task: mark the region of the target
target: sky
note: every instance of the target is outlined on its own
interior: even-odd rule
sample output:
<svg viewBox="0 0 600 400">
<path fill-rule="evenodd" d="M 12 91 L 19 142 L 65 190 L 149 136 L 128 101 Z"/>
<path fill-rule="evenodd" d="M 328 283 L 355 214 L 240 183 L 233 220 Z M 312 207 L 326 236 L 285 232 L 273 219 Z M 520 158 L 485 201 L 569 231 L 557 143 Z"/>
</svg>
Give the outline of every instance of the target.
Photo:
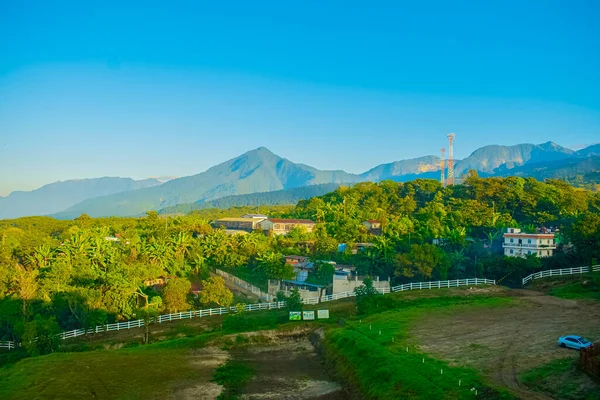
<svg viewBox="0 0 600 400">
<path fill-rule="evenodd" d="M 192 175 L 262 145 L 283 157 L 319 168 L 362 172 L 382 163 L 432 154 L 438 155 L 450 132 L 456 133 L 455 158 L 463 158 L 482 145 L 554 142 L 573 148 L 600 142 L 600 3 L 594 0 L 466 1 L 285 1 L 103 2 L 2 0 L 0 4 L 0 197 L 14 190 L 29 190 L 60 180 L 113 176 L 136 178 Z"/>
</svg>

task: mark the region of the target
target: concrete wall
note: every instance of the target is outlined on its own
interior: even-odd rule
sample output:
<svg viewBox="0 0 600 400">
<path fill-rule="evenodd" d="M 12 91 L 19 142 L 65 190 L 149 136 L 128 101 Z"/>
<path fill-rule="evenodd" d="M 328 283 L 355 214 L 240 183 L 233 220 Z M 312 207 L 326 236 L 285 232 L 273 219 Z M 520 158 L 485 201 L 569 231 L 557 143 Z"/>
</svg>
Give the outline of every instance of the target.
<svg viewBox="0 0 600 400">
<path fill-rule="evenodd" d="M 356 277 L 336 276 L 334 274 L 333 286 L 333 290 L 332 294 L 336 294 L 346 292 L 354 291 L 355 288 L 361 286 L 363 283 L 363 278 Z M 373 286 L 379 289 L 390 288 L 390 280 L 379 280 L 379 278 L 375 278 L 373 281 Z"/>
</svg>

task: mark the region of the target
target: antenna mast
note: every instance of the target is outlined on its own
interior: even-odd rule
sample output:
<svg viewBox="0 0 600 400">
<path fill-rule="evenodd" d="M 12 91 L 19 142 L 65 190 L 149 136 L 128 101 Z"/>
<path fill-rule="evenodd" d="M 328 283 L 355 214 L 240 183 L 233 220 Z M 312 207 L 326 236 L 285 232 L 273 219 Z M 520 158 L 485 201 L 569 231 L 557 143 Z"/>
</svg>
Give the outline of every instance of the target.
<svg viewBox="0 0 600 400">
<path fill-rule="evenodd" d="M 445 174 L 445 148 L 441 148 L 441 159 L 440 163 L 441 173 L 441 183 L 442 187 L 445 187 L 446 185 Z"/>
<path fill-rule="evenodd" d="M 453 142 L 455 137 L 455 133 L 451 133 L 447 135 L 449 142 L 449 151 L 448 166 L 448 170 L 447 185 L 453 185 L 454 183 L 454 169 L 453 148 Z"/>
</svg>

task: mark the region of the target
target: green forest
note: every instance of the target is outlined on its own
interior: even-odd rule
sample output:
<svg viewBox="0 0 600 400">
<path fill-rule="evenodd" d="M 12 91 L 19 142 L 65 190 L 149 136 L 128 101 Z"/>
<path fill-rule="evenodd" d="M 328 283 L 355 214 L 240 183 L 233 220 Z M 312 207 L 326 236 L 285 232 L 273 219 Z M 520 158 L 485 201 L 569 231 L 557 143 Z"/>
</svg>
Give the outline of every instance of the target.
<svg viewBox="0 0 600 400">
<path fill-rule="evenodd" d="M 259 211 L 273 217 L 307 218 L 318 223 L 313 233 L 297 229 L 284 236 L 269 236 L 259 231 L 244 235 L 228 235 L 222 230 L 211 228 L 210 220 L 226 216 L 233 217 L 256 211 L 256 207 L 238 207 L 230 209 L 203 209 L 179 216 L 163 216 L 154 211 L 141 218 L 93 218 L 83 215 L 73 220 L 58 220 L 48 217 L 30 217 L 0 221 L 0 340 L 12 340 L 25 343 L 32 338 L 51 337 L 53 332 L 97 325 L 162 312 L 231 305 L 236 301 L 219 278 L 210 277 L 210 268 L 221 268 L 255 282 L 294 277 L 291 267 L 284 264 L 282 256 L 292 254 L 308 255 L 314 260 L 329 260 L 356 266 L 362 276 L 390 277 L 394 284 L 415 281 L 480 277 L 516 282 L 523 276 L 540 269 L 580 266 L 595 263 L 600 247 L 600 193 L 573 187 L 560 180 L 538 181 L 532 178 L 508 177 L 481 178 L 471 171 L 462 184 L 443 188 L 439 181 L 419 179 L 404 183 L 389 181 L 342 186 L 325 195 L 301 201 L 295 206 L 262 206 Z M 531 232 L 542 226 L 559 228 L 559 247 L 553 257 L 508 258 L 502 255 L 502 231 L 509 226 Z M 361 222 L 370 219 L 382 221 L 383 233 L 379 236 L 370 235 Z M 319 263 L 310 279 L 326 283 L 332 272 Z M 31 352 L 47 352 L 54 344 L 38 340 Z M 149 282 L 166 277 L 170 278 L 162 290 L 156 291 Z M 350 250 L 356 242 L 373 244 L 353 255 Z M 203 288 L 198 297 L 190 294 L 191 284 L 200 284 Z M 338 252 L 339 243 L 347 244 L 345 252 Z"/>
</svg>

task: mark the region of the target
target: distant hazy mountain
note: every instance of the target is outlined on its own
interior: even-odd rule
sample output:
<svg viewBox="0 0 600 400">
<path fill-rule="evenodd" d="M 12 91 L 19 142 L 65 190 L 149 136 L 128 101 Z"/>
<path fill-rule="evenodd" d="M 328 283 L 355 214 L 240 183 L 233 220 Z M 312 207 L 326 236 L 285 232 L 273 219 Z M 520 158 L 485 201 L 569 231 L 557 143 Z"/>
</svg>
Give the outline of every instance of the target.
<svg viewBox="0 0 600 400">
<path fill-rule="evenodd" d="M 0 219 L 16 218 L 23 216 L 46 215 L 61 211 L 86 199 L 160 185 L 159 181 L 155 179 L 147 179 L 138 181 L 128 178 L 104 177 L 92 179 L 72 180 L 52 183 L 32 191 L 15 191 L 4 197 L 0 197 Z"/>
<path fill-rule="evenodd" d="M 522 144 L 511 146 L 501 146 L 497 145 L 485 146 L 476 150 L 467 158 L 456 162 L 455 171 L 455 177 L 467 172 L 472 169 L 486 173 L 492 173 L 498 168 L 502 166 L 507 169 L 511 169 L 529 163 L 535 163 L 555 161 L 570 158 L 574 153 L 574 151 L 558 145 L 552 142 L 548 142 L 540 145 L 528 144 Z"/>
<path fill-rule="evenodd" d="M 577 176 L 585 177 L 586 175 L 600 173 L 600 156 L 589 156 L 591 157 L 572 158 L 549 162 L 531 163 L 511 169 L 503 168 L 499 168 L 494 175 L 505 176 L 512 176 L 533 177 L 539 180 L 550 179 L 571 179 Z"/>
<path fill-rule="evenodd" d="M 161 210 L 181 204 L 196 204 L 188 208 L 211 204 L 213 200 L 228 197 L 211 205 L 248 205 L 260 200 L 264 204 L 278 204 L 294 197 L 288 190 L 312 185 L 350 183 L 391 179 L 397 181 L 405 181 L 417 178 L 439 178 L 440 159 L 433 155 L 379 165 L 360 175 L 350 174 L 343 171 L 322 171 L 303 164 L 297 164 L 276 155 L 262 147 L 213 167 L 202 173 L 192 176 L 174 179 L 160 185 L 88 199 L 74 205 L 54 215 L 59 218 L 73 218 L 85 213 L 94 216 L 123 216 L 140 215 L 149 210 Z M 594 145 L 576 152 L 551 142 L 540 144 L 523 144 L 512 146 L 486 146 L 476 150 L 468 157 L 462 160 L 456 160 L 455 174 L 457 178 L 471 169 L 478 170 L 483 176 L 516 174 L 543 179 L 547 177 L 568 179 L 581 174 L 577 171 L 587 170 L 584 179 L 597 172 L 593 159 L 586 164 L 581 162 L 600 152 L 600 145 Z M 243 197 L 255 193 L 263 194 Z"/>
<path fill-rule="evenodd" d="M 402 176 L 409 175 L 414 176 L 418 174 L 436 171 L 440 171 L 440 158 L 435 156 L 425 156 L 417 158 L 393 162 L 379 165 L 360 175 L 362 180 L 373 181 L 378 181 L 388 179 L 394 179 Z"/>
<path fill-rule="evenodd" d="M 207 201 L 231 195 L 274 191 L 324 183 L 356 182 L 360 180 L 358 176 L 341 171 L 322 171 L 303 164 L 297 164 L 276 155 L 265 148 L 261 147 L 211 168 L 201 174 L 170 180 L 160 186 L 86 200 L 54 216 L 58 218 L 72 218 L 84 213 L 94 216 L 122 216 L 137 215 L 149 210 L 157 210 L 174 205 L 199 201 Z"/>
<path fill-rule="evenodd" d="M 593 145 L 592 145 L 578 151 L 573 154 L 577 157 L 587 157 L 595 155 L 600 155 L 600 143 L 597 144 Z"/>
<path fill-rule="evenodd" d="M 232 207 L 251 206 L 266 206 L 275 205 L 296 204 L 301 200 L 323 195 L 331 192 L 338 188 L 341 184 L 337 183 L 330 183 L 301 187 L 292 189 L 228 196 L 216 200 L 208 201 L 203 201 L 167 207 L 159 211 L 159 214 L 172 214 L 187 213 L 194 210 L 213 208 L 227 209 Z"/>
</svg>

